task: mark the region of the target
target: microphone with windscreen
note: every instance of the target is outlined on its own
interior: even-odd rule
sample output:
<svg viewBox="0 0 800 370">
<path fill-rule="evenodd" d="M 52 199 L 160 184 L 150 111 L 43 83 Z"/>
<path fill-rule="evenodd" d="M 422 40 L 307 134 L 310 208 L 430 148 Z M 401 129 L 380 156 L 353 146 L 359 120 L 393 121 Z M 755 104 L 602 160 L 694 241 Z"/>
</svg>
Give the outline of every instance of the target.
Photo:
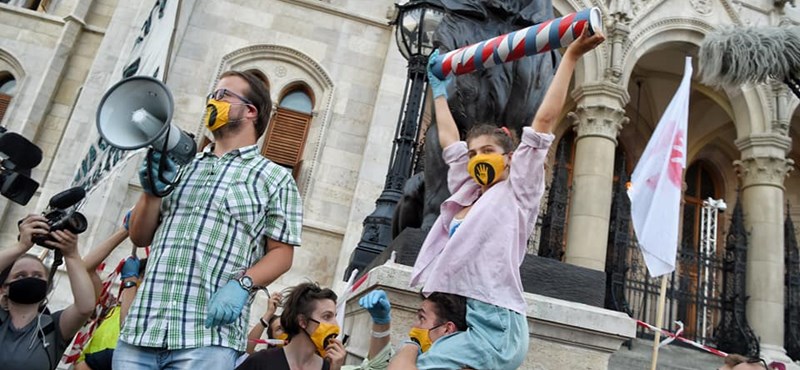
<svg viewBox="0 0 800 370">
<path fill-rule="evenodd" d="M 32 169 L 39 165 L 42 159 L 42 152 L 40 148 L 19 134 L 10 132 L 0 134 L 0 155 L 3 161 L 3 167 L 9 169 L 15 170 L 24 169 Z"/>
<path fill-rule="evenodd" d="M 31 169 L 35 168 L 42 160 L 42 152 L 40 148 L 22 136 L 16 133 L 8 132 L 3 128 L 0 132 L 0 194 L 17 203 L 25 206 L 39 187 L 39 183 L 30 178 Z"/>
<path fill-rule="evenodd" d="M 746 83 L 763 83 L 773 79 L 786 83 L 795 95 L 800 99 L 800 26 L 789 27 L 724 27 L 713 31 L 706 35 L 699 52 L 699 72 L 703 83 L 712 86 L 734 88 Z"/>
</svg>

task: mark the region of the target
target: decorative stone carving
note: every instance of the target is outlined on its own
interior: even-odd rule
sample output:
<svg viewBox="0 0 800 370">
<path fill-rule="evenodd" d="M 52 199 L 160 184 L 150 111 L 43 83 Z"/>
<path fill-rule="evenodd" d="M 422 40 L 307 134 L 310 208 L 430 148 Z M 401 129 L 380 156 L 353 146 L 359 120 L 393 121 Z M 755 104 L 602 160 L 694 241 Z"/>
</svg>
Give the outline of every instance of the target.
<svg viewBox="0 0 800 370">
<path fill-rule="evenodd" d="M 609 7 L 609 13 L 613 20 L 617 22 L 627 23 L 632 19 L 633 15 L 633 11 L 631 7 L 631 1 L 627 0 L 610 0 Z"/>
<path fill-rule="evenodd" d="M 771 84 L 772 90 L 772 94 L 774 97 L 774 104 L 772 105 L 773 117 L 771 124 L 771 132 L 784 136 L 787 136 L 789 132 L 790 119 L 789 118 L 789 99 L 787 86 L 783 83 L 775 81 Z"/>
<path fill-rule="evenodd" d="M 276 66 L 274 70 L 276 76 L 281 78 L 286 76 L 287 72 L 287 71 L 286 67 L 282 66 Z"/>
<path fill-rule="evenodd" d="M 734 161 L 733 163 L 742 182 L 742 189 L 752 186 L 759 185 L 766 185 L 777 186 L 784 190 L 784 180 L 793 169 L 794 161 L 789 158 L 783 158 L 775 156 L 765 156 L 763 157 L 752 157 Z"/>
<path fill-rule="evenodd" d="M 624 18 L 625 14 L 619 14 L 614 19 L 611 26 L 609 27 L 610 47 L 611 51 L 608 63 L 607 62 L 608 67 L 605 72 L 605 77 L 614 83 L 619 83 L 622 75 L 623 55 L 623 46 L 629 42 L 630 27 L 627 23 L 629 19 Z"/>
<path fill-rule="evenodd" d="M 691 4 L 694 10 L 698 12 L 699 14 L 704 15 L 711 13 L 712 9 L 712 5 L 710 0 L 691 0 Z"/>
<path fill-rule="evenodd" d="M 589 136 L 595 136 L 607 138 L 617 144 L 617 137 L 623 126 L 630 120 L 625 115 L 625 111 L 620 108 L 616 108 L 603 105 L 591 106 L 580 106 L 579 104 L 575 112 L 570 112 L 567 116 L 573 121 L 573 125 L 578 139 Z"/>
</svg>

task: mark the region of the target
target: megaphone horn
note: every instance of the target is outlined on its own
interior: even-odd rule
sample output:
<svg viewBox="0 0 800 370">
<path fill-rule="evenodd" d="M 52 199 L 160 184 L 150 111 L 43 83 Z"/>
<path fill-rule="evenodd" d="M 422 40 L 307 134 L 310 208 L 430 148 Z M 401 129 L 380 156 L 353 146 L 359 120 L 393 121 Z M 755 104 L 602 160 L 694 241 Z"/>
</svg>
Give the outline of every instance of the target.
<svg viewBox="0 0 800 370">
<path fill-rule="evenodd" d="M 97 112 L 96 125 L 100 134 L 110 145 L 123 150 L 134 150 L 150 145 L 156 150 L 164 152 L 179 165 L 184 165 L 192 161 L 196 151 L 196 144 L 191 136 L 171 124 L 174 102 L 171 92 L 161 81 L 147 76 L 133 76 L 118 82 L 107 91 L 101 100 Z"/>
</svg>

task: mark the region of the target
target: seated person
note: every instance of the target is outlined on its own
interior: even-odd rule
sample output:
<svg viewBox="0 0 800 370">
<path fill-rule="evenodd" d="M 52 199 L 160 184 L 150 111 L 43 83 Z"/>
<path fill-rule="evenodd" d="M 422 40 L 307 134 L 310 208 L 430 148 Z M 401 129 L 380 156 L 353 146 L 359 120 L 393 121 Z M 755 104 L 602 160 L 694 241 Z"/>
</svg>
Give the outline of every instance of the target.
<svg viewBox="0 0 800 370">
<path fill-rule="evenodd" d="M 337 296 L 332 290 L 320 288 L 316 283 L 302 283 L 290 289 L 282 305 L 283 311 L 280 317 L 281 326 L 288 336 L 289 343 L 285 346 L 259 351 L 248 357 L 242 364 L 238 366 L 236 370 L 275 370 L 306 369 L 341 370 L 345 360 L 346 352 L 341 341 L 336 338 L 340 330 L 336 321 L 336 304 Z"/>
<path fill-rule="evenodd" d="M 403 343 L 388 368 L 401 370 L 417 368 L 416 362 L 419 356 L 440 345 L 447 345 L 448 338 L 452 338 L 453 334 L 467 330 L 466 315 L 466 298 L 458 295 L 435 292 L 424 299 L 417 311 L 417 321 L 408 334 L 410 338 Z M 452 361 L 458 361 L 454 354 Z"/>
<path fill-rule="evenodd" d="M 19 222 L 19 240 L 14 246 L 0 250 L 0 285 L 0 355 L 3 370 L 50 370 L 55 369 L 72 338 L 91 314 L 94 308 L 95 296 L 91 281 L 77 248 L 78 236 L 66 230 L 50 231 L 47 219 L 39 215 L 31 215 Z M 35 236 L 46 236 L 50 239 L 43 243 L 49 247 L 60 251 L 64 260 L 73 296 L 74 303 L 61 310 L 51 314 L 45 312 L 46 298 L 51 288 L 51 277 L 47 267 L 35 256 L 26 254 L 34 244 L 33 240 Z"/>
<path fill-rule="evenodd" d="M 280 316 L 275 315 L 283 295 L 279 292 L 275 292 L 270 295 L 268 302 L 268 307 L 263 316 L 259 319 L 259 323 L 252 328 L 248 335 L 247 354 L 255 353 L 255 349 L 265 330 L 267 334 L 267 339 L 275 339 L 284 341 L 284 346 L 289 335 L 285 333 L 280 323 Z M 268 344 L 268 348 L 272 348 L 278 346 L 277 344 Z"/>
</svg>

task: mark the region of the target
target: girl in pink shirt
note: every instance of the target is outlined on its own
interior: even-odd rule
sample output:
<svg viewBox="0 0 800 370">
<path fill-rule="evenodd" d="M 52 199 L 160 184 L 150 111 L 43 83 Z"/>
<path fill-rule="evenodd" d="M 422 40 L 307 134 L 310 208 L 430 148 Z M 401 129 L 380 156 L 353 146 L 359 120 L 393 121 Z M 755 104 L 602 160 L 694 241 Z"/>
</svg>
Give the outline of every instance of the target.
<svg viewBox="0 0 800 370">
<path fill-rule="evenodd" d="M 583 34 L 568 47 L 530 127 L 524 127 L 521 142 L 517 147 L 513 136 L 507 129 L 489 125 L 480 125 L 471 129 L 465 142 L 460 140 L 458 129 L 448 107 L 446 88 L 449 81 L 442 81 L 429 72 L 428 76 L 433 92 L 439 139 L 443 150 L 443 157 L 448 166 L 448 187 L 452 195 L 442 204 L 440 215 L 426 238 L 414 267 L 411 279 L 411 286 L 422 286 L 424 296 L 437 292 L 461 295 L 467 298 L 467 330 L 441 337 L 425 353 L 419 354 L 419 347 L 412 344 L 403 345 L 389 369 L 462 369 L 516 369 L 521 365 L 528 350 L 529 333 L 519 268 L 526 253 L 527 241 L 539 212 L 539 203 L 544 190 L 544 162 L 553 137 L 552 130 L 561 114 L 574 66 L 580 57 L 604 41 L 601 32 L 589 37 L 585 29 Z M 440 330 L 435 324 L 429 331 Z M 436 50 L 430 60 L 439 55 Z"/>
</svg>

